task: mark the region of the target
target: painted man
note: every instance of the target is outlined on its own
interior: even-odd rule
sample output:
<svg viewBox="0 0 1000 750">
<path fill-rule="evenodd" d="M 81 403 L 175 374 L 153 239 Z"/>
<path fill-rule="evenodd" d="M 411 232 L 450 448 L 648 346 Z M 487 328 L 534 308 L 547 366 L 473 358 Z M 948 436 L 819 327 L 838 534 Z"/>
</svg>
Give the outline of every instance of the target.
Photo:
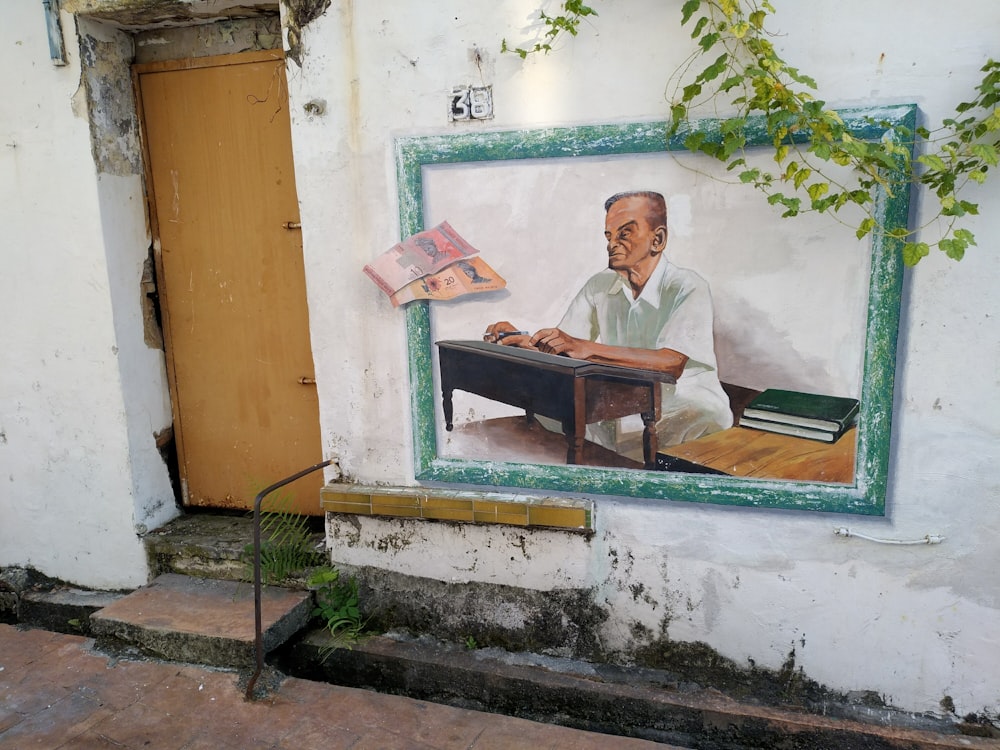
<svg viewBox="0 0 1000 750">
<path fill-rule="evenodd" d="M 707 282 L 692 271 L 671 264 L 664 255 L 667 242 L 667 210 L 663 195 L 648 190 L 615 194 L 605 202 L 605 236 L 607 240 L 608 268 L 591 277 L 572 301 L 557 328 L 540 329 L 533 335 L 497 335 L 518 329 L 506 320 L 487 327 L 484 340 L 602 363 L 666 372 L 676 378 L 676 384 L 663 384 L 662 416 L 656 427 L 661 448 L 701 437 L 732 426 L 729 400 L 720 386 L 714 349 L 712 302 Z M 616 452 L 642 460 L 642 425 L 638 417 L 588 426 L 588 438 Z"/>
</svg>

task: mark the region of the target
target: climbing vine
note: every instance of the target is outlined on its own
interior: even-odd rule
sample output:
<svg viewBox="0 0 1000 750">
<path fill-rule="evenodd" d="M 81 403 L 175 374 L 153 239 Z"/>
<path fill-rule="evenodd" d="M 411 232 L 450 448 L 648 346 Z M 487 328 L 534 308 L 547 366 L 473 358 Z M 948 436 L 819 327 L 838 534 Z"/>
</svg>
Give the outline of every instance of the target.
<svg viewBox="0 0 1000 750">
<path fill-rule="evenodd" d="M 991 167 L 997 167 L 1000 145 L 1000 63 L 990 60 L 982 67 L 983 78 L 970 99 L 956 106 L 956 113 L 934 131 L 919 126 L 914 132 L 899 126 L 879 142 L 866 141 L 856 136 L 823 100 L 816 98 L 817 83 L 778 55 L 765 24 L 776 11 L 768 0 L 685 0 L 680 21 L 694 41 L 692 54 L 671 77 L 668 87 L 671 98 L 668 137 L 680 136 L 687 149 L 705 154 L 725 164 L 738 181 L 756 187 L 786 218 L 813 211 L 837 215 L 846 206 L 859 206 L 863 217 L 854 228 L 858 238 L 884 232 L 875 209 L 875 197 L 880 189 L 893 193 L 918 184 L 935 194 L 939 211 L 925 226 L 940 222 L 941 232 L 937 242 L 917 241 L 915 230 L 895 229 L 888 233 L 902 241 L 903 261 L 913 266 L 935 246 L 953 260 L 960 260 L 976 238 L 960 221 L 978 213 L 978 205 L 959 195 L 970 182 L 983 184 Z M 505 39 L 502 49 L 522 56 L 551 51 L 553 42 L 562 34 L 576 35 L 582 18 L 598 15 L 579 0 L 565 0 L 560 16 L 540 15 L 546 30 L 542 41 L 529 48 L 508 46 Z M 751 166 L 746 159 L 747 130 L 753 122 L 762 122 L 774 149 L 774 169 Z M 688 128 L 690 116 L 708 105 L 733 113 L 720 120 L 718 138 Z M 844 172 L 831 166 L 850 167 L 850 179 L 843 179 Z"/>
<path fill-rule="evenodd" d="M 538 53 L 549 53 L 552 49 L 552 43 L 561 35 L 567 33 L 573 36 L 577 36 L 580 23 L 584 17 L 598 15 L 595 11 L 580 0 L 565 0 L 562 4 L 563 14 L 551 17 L 542 10 L 538 10 L 545 29 L 541 40 L 528 47 L 509 47 L 505 38 L 502 40 L 501 51 L 514 53 L 525 59 L 529 54 Z"/>
</svg>

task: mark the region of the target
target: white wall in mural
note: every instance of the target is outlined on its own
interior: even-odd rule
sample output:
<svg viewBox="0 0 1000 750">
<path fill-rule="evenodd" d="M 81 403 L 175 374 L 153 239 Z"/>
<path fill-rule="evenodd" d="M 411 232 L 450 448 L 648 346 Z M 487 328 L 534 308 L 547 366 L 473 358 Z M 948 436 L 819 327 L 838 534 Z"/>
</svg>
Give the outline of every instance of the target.
<svg viewBox="0 0 1000 750">
<path fill-rule="evenodd" d="M 669 197 L 669 234 L 666 255 L 674 264 L 694 270 L 710 283 L 716 315 L 715 340 L 721 380 L 760 390 L 770 387 L 855 397 L 859 396 L 868 290 L 868 241 L 861 242 L 828 217 L 804 216 L 793 222 L 762 214 L 761 198 L 704 157 L 686 153 L 496 162 L 424 167 L 425 225 L 448 220 L 509 283 L 504 291 L 432 305 L 433 339 L 478 339 L 488 324 L 505 319 L 530 332 L 557 324 L 571 299 L 590 276 L 607 266 L 603 203 L 608 196 L 625 190 L 650 189 Z M 515 413 L 493 402 L 456 392 L 456 419 L 461 421 Z"/>
</svg>

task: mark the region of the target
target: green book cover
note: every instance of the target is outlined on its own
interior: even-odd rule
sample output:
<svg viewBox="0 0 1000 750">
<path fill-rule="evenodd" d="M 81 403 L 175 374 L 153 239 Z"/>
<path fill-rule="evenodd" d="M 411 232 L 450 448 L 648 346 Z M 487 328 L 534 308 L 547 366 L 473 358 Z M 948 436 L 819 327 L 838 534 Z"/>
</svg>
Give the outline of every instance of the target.
<svg viewBox="0 0 1000 750">
<path fill-rule="evenodd" d="M 859 400 L 852 398 L 775 389 L 768 389 L 754 399 L 744 411 L 744 415 L 753 419 L 795 425 L 833 432 L 839 432 L 847 428 L 858 413 Z"/>
<path fill-rule="evenodd" d="M 744 416 L 739 419 L 739 426 L 780 434 L 832 443 L 838 439 L 841 433 L 818 429 L 814 429 L 798 425 L 772 421 L 749 418 Z"/>
</svg>

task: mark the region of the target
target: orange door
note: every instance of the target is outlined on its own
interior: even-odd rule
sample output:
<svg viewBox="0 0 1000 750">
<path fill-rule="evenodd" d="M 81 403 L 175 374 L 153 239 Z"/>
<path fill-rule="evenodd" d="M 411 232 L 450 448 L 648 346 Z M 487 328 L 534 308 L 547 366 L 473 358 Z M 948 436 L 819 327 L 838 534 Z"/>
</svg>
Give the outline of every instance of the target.
<svg viewBox="0 0 1000 750">
<path fill-rule="evenodd" d="M 297 197 L 295 187 L 284 63 L 279 52 L 259 52 L 135 66 L 144 132 L 153 230 L 157 239 L 159 286 L 184 504 L 226 508 L 250 508 L 255 494 L 275 481 L 322 460 L 317 398 L 314 384 Z M 287 487 L 286 495 L 296 511 L 319 514 L 320 471 Z"/>
</svg>

